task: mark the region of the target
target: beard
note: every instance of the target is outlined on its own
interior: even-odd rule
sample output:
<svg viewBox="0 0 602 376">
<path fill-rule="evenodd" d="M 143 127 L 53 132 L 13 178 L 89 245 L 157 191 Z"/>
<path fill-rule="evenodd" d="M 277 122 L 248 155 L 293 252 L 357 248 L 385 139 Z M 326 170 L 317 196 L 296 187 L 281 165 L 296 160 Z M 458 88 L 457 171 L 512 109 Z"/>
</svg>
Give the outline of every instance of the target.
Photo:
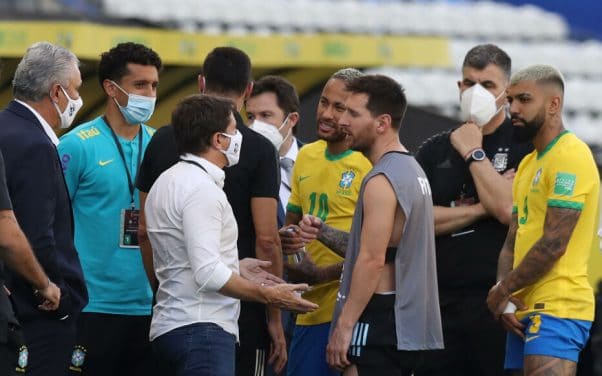
<svg viewBox="0 0 602 376">
<path fill-rule="evenodd" d="M 347 136 L 347 135 L 339 126 L 335 124 L 333 127 L 333 131 L 325 134 L 320 131 L 319 127 L 318 125 L 317 134 L 317 138 L 321 140 L 323 140 L 329 143 L 335 143 L 343 141 Z"/>
<path fill-rule="evenodd" d="M 535 137 L 538 133 L 545 121 L 545 114 L 542 110 L 540 113 L 535 116 L 532 120 L 528 121 L 524 119 L 517 116 L 511 116 L 511 120 L 520 120 L 525 125 L 519 126 L 514 125 L 513 130 L 512 139 L 520 143 L 532 142 Z"/>
<path fill-rule="evenodd" d="M 333 134 L 325 135 L 318 133 L 318 139 L 323 140 L 330 143 L 334 143 L 342 141 L 347 137 L 345 133 L 340 132 Z"/>
</svg>

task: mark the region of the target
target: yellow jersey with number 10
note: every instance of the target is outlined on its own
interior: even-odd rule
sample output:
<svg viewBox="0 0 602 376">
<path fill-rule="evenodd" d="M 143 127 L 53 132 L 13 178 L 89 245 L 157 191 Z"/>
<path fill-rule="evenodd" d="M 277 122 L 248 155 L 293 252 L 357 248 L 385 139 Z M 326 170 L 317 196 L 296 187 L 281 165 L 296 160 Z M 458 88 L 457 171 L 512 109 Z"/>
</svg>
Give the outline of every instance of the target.
<svg viewBox="0 0 602 376">
<path fill-rule="evenodd" d="M 349 232 L 362 180 L 372 167 L 371 163 L 360 153 L 349 150 L 337 155 L 332 155 L 328 153 L 326 141 L 320 140 L 304 146 L 300 149 L 293 170 L 291 181 L 291 195 L 287 206 L 287 210 L 301 215 L 310 214 L 318 217 L 331 227 Z M 311 291 L 305 293 L 303 297 L 319 305 L 319 309 L 313 312 L 296 316 L 298 325 L 316 325 L 331 322 L 339 284 L 339 280 L 313 286 Z M 306 250 L 318 266 L 324 266 L 343 262 L 342 258 L 318 241 L 314 241 L 306 246 Z"/>
<path fill-rule="evenodd" d="M 598 171 L 589 147 L 570 132 L 565 131 L 558 136 L 540 154 L 536 150 L 526 156 L 519 166 L 513 185 L 513 211 L 517 213 L 518 223 L 514 254 L 514 269 L 518 266 L 531 248 L 542 237 L 547 209 L 552 207 L 573 209 L 581 211 L 579 219 L 570 239 L 565 253 L 554 265 L 552 269 L 535 283 L 519 291 L 515 295 L 529 306 L 526 311 L 516 311 L 520 320 L 530 313 L 539 312 L 561 318 L 593 321 L 594 315 L 594 300 L 593 291 L 588 281 L 588 261 L 592 244 L 596 239 L 599 215 L 599 189 L 600 181 Z"/>
</svg>

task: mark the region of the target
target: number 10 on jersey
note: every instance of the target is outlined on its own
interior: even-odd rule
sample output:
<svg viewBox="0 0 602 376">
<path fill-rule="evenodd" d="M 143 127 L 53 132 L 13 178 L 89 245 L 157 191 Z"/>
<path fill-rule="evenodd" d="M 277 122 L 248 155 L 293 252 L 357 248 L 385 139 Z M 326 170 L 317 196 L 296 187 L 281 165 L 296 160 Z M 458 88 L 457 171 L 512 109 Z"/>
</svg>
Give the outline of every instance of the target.
<svg viewBox="0 0 602 376">
<path fill-rule="evenodd" d="M 327 219 L 329 211 L 328 204 L 328 198 L 327 194 L 323 193 L 319 193 L 313 192 L 309 195 L 310 203 L 309 214 L 314 215 L 319 218 L 324 222 Z M 314 214 L 316 207 L 317 202 L 318 209 L 316 214 Z"/>
</svg>

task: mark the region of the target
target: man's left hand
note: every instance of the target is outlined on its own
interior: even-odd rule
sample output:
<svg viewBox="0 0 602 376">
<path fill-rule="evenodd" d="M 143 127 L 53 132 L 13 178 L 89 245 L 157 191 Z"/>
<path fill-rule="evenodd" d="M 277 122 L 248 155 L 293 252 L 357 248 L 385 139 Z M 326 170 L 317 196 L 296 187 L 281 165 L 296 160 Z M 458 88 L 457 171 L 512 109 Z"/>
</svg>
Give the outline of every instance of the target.
<svg viewBox="0 0 602 376">
<path fill-rule="evenodd" d="M 482 147 L 482 141 L 483 137 L 481 129 L 474 123 L 469 122 L 462 125 L 451 133 L 450 138 L 451 143 L 462 158 L 466 158 L 467 154 L 476 149 Z"/>
<path fill-rule="evenodd" d="M 268 321 L 268 331 L 270 335 L 271 339 L 270 351 L 268 360 L 268 364 L 272 365 L 275 374 L 280 374 L 286 364 L 287 360 L 287 355 L 286 342 L 283 329 L 282 324 L 280 320 Z"/>
<path fill-rule="evenodd" d="M 347 357 L 347 355 L 351 341 L 353 326 L 349 327 L 343 327 L 339 321 L 329 340 L 326 351 L 327 362 L 329 366 L 338 370 L 342 371 L 346 368 L 351 365 Z"/>
</svg>

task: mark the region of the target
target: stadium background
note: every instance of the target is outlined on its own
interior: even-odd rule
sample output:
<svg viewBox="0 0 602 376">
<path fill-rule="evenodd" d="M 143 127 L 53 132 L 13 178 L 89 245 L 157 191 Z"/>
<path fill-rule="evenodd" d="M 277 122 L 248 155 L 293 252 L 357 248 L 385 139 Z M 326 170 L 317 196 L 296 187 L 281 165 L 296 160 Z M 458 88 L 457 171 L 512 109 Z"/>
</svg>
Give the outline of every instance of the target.
<svg viewBox="0 0 602 376">
<path fill-rule="evenodd" d="M 3 66 L 0 78 L 0 106 L 4 106 L 12 99 L 11 83 L 16 65 L 28 46 L 37 41 L 45 40 L 70 48 L 82 61 L 83 86 L 80 93 L 85 103 L 73 126 L 98 116 L 104 107 L 104 96 L 97 81 L 96 68 L 100 53 L 123 41 L 133 41 L 145 44 L 158 52 L 166 66 L 160 77 L 157 106 L 149 125 L 158 127 L 169 123 L 171 110 L 182 97 L 198 92 L 196 78 L 205 55 L 216 46 L 227 45 L 238 47 L 248 53 L 252 60 L 254 79 L 270 73 L 284 76 L 296 86 L 302 102 L 302 111 L 298 137 L 305 141 L 315 140 L 315 110 L 319 94 L 326 79 L 337 69 L 349 66 L 390 75 L 404 85 L 410 106 L 400 133 L 402 141 L 412 152 L 428 137 L 457 123 L 458 107 L 457 82 L 463 56 L 473 44 L 487 42 L 496 43 L 511 55 L 514 69 L 535 63 L 555 64 L 567 77 L 565 125 L 590 144 L 600 168 L 602 164 L 602 133 L 599 128 L 602 112 L 602 25 L 597 18 L 602 12 L 602 2 L 595 0 L 567 1 L 561 0 L 497 1 L 286 0 L 0 0 L 0 57 Z M 602 281 L 602 252 L 595 246 L 590 263 L 590 280 L 596 290 Z M 602 358 L 595 362 L 601 369 Z"/>
</svg>

